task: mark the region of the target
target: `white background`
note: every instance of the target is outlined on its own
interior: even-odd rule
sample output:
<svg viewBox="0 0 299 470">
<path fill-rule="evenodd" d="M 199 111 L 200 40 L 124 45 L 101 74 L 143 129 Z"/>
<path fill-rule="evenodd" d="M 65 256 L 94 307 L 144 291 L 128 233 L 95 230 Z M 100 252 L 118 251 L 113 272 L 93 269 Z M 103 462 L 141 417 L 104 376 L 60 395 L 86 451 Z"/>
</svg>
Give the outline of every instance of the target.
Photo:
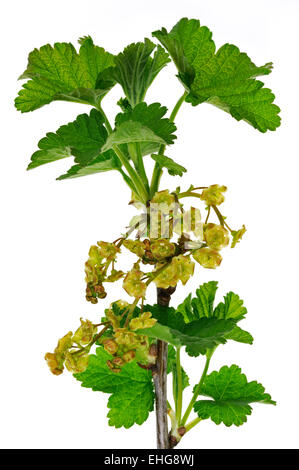
<svg viewBox="0 0 299 470">
<path fill-rule="evenodd" d="M 72 162 L 65 160 L 26 173 L 26 166 L 40 138 L 89 109 L 85 106 L 66 103 L 54 103 L 35 112 L 22 115 L 13 108 L 13 100 L 20 87 L 16 80 L 26 67 L 27 53 L 36 47 L 57 41 L 75 41 L 83 35 L 91 35 L 96 43 L 115 54 L 130 42 L 141 40 L 162 26 L 170 28 L 183 16 L 198 18 L 213 31 L 217 47 L 229 41 L 247 52 L 257 65 L 273 60 L 275 66 L 273 74 L 263 79 L 276 95 L 276 102 L 281 106 L 282 126 L 274 133 L 262 134 L 208 104 L 195 108 L 185 103 L 177 118 L 178 138 L 169 155 L 189 169 L 183 184 L 207 185 L 215 183 L 224 184 L 229 188 L 223 209 L 235 229 L 245 223 L 248 229 L 244 241 L 233 250 L 226 249 L 221 267 L 215 271 L 198 269 L 192 281 L 173 296 L 173 304 L 178 303 L 202 282 L 214 279 L 219 281 L 219 298 L 229 290 L 235 290 L 244 300 L 249 312 L 242 326 L 253 334 L 255 341 L 253 346 L 234 343 L 218 348 L 210 369 L 217 369 L 224 364 L 238 363 L 250 380 L 256 379 L 262 382 L 278 403 L 277 407 L 256 405 L 246 424 L 239 428 L 218 426 L 207 420 L 191 431 L 181 443 L 180 448 L 298 448 L 298 294 L 298 33 L 299 5 L 297 0 L 224 0 L 105 1 L 85 0 L 11 1 L 2 6 L 1 25 L 1 215 L 1 424 L 1 448 L 155 448 L 155 418 L 153 412 L 144 426 L 117 430 L 108 426 L 106 416 L 107 395 L 84 389 L 67 373 L 57 377 L 50 374 L 43 358 L 45 352 L 53 350 L 59 337 L 76 328 L 80 315 L 96 321 L 110 301 L 125 296 L 120 286 L 113 288 L 106 300 L 96 306 L 87 303 L 84 298 L 84 266 L 89 246 L 98 240 L 112 240 L 117 238 L 135 211 L 127 205 L 130 194 L 116 172 L 62 182 L 55 181 L 55 177 L 65 172 Z M 171 108 L 183 91 L 174 74 L 174 67 L 170 66 L 157 77 L 146 101 L 159 101 Z M 201 360 L 186 357 L 185 366 L 193 381 L 198 380 L 202 366 Z M 117 109 L 113 103 L 122 95 L 117 86 L 103 102 L 111 118 Z M 162 186 L 175 188 L 180 180 L 165 176 Z M 148 300 L 155 300 L 153 287 Z"/>
</svg>

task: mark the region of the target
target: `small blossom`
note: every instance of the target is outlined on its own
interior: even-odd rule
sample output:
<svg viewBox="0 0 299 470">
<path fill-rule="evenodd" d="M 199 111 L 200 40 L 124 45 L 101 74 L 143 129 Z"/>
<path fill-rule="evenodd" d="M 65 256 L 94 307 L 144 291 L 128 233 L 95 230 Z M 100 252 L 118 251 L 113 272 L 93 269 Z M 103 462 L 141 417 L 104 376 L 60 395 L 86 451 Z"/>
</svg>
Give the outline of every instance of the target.
<svg viewBox="0 0 299 470">
<path fill-rule="evenodd" d="M 223 203 L 225 199 L 223 193 L 226 192 L 227 188 L 226 186 L 221 186 L 217 184 L 209 186 L 207 189 L 203 190 L 201 195 L 200 198 L 204 201 L 205 201 L 208 206 L 213 205 L 217 206 Z"/>
<path fill-rule="evenodd" d="M 208 247 L 204 247 L 194 251 L 192 255 L 195 260 L 196 261 L 202 266 L 205 268 L 210 269 L 214 269 L 220 265 L 222 260 L 221 256 L 216 250 L 212 250 L 212 249 Z"/>
<path fill-rule="evenodd" d="M 165 205 L 169 208 L 170 207 L 175 203 L 175 199 L 174 195 L 169 193 L 169 190 L 165 190 L 155 193 L 155 194 L 151 201 L 153 204 Z"/>
<path fill-rule="evenodd" d="M 129 325 L 131 330 L 136 330 L 141 329 L 150 328 L 155 324 L 157 320 L 153 318 L 152 317 L 151 312 L 144 312 L 138 317 L 134 318 L 131 320 Z"/>
<path fill-rule="evenodd" d="M 84 321 L 81 317 L 80 322 L 81 320 L 81 325 L 76 331 L 73 337 L 73 341 L 80 344 L 87 344 L 91 342 L 93 338 L 94 334 L 96 334 L 97 330 L 97 326 L 96 328 L 89 320 Z"/>
<path fill-rule="evenodd" d="M 84 372 L 87 368 L 88 367 L 89 357 L 87 353 L 82 355 L 74 353 L 72 353 L 68 351 L 66 354 L 65 361 L 65 365 L 69 372 L 74 373 L 80 373 Z"/>
<path fill-rule="evenodd" d="M 218 251 L 222 249 L 228 245 L 229 243 L 229 233 L 223 226 L 211 223 L 210 223 L 205 226 L 204 232 L 204 236 L 208 246 L 213 249 Z"/>
<path fill-rule="evenodd" d="M 126 239 L 123 243 L 124 247 L 128 249 L 130 251 L 135 254 L 140 258 L 144 256 L 145 252 L 145 248 L 144 243 L 139 240 L 135 240 Z"/>
<path fill-rule="evenodd" d="M 138 269 L 132 269 L 132 270 L 128 272 L 123 282 L 123 287 L 129 295 L 136 298 L 140 298 L 145 296 L 146 289 L 147 287 L 145 283 L 141 281 L 141 279 L 144 275 L 145 274 Z"/>
<path fill-rule="evenodd" d="M 74 333 L 70 332 L 60 339 L 59 340 L 57 346 L 54 351 L 54 353 L 48 353 L 44 356 L 51 371 L 55 375 L 59 375 L 63 372 L 64 368 L 64 364 L 66 352 L 72 347 L 73 342 L 72 338 L 73 334 Z"/>
<path fill-rule="evenodd" d="M 167 239 L 160 239 L 151 243 L 151 251 L 155 259 L 160 260 L 173 256 L 175 253 L 175 245 L 174 243 L 170 243 Z"/>
</svg>

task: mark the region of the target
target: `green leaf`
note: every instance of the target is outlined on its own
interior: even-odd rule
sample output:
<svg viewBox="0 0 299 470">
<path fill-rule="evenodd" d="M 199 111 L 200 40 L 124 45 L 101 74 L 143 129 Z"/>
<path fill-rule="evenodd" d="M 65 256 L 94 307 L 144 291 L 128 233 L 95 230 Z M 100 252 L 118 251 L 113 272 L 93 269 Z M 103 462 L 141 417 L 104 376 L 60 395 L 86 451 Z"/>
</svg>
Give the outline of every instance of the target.
<svg viewBox="0 0 299 470">
<path fill-rule="evenodd" d="M 248 310 L 243 306 L 243 302 L 238 295 L 233 293 L 234 292 L 230 292 L 224 296 L 224 303 L 222 302 L 218 304 L 214 312 L 214 316 L 218 318 L 229 319 L 233 319 L 237 322 L 244 318 Z"/>
<path fill-rule="evenodd" d="M 167 373 L 171 373 L 175 375 L 176 375 L 176 352 L 174 347 L 170 345 L 168 347 L 168 356 L 167 369 Z M 189 378 L 184 369 L 182 368 L 181 367 L 182 375 L 182 382 L 183 390 L 189 386 Z"/>
<path fill-rule="evenodd" d="M 182 315 L 184 319 L 185 323 L 187 323 L 195 319 L 194 318 L 194 317 L 192 305 L 192 295 L 191 292 L 177 308 L 177 311 L 182 314 Z"/>
<path fill-rule="evenodd" d="M 155 154 L 151 154 L 151 158 L 159 164 L 160 168 L 165 168 L 167 169 L 169 174 L 173 176 L 177 175 L 182 176 L 184 172 L 188 171 L 182 166 L 175 162 L 170 158 L 164 155 Z"/>
<path fill-rule="evenodd" d="M 121 113 L 116 116 L 116 128 L 108 137 L 106 142 L 101 151 L 106 151 L 115 145 L 126 144 L 135 142 L 145 144 L 150 144 L 142 149 L 143 155 L 151 153 L 152 149 L 156 149 L 158 144 L 172 144 L 176 136 L 172 133 L 176 130 L 176 126 L 166 118 L 163 118 L 167 110 L 166 107 L 162 107 L 159 103 L 155 103 L 148 105 L 144 102 L 139 104 L 132 110 L 125 113 Z"/>
<path fill-rule="evenodd" d="M 212 281 L 202 284 L 196 291 L 196 297 L 192 299 L 191 294 L 185 299 L 183 303 L 178 306 L 177 311 L 181 312 L 187 322 L 206 317 L 207 318 L 213 317 L 213 306 L 218 285 L 217 281 Z"/>
<path fill-rule="evenodd" d="M 28 169 L 31 169 L 46 163 L 52 162 L 65 157 L 73 155 L 75 157 L 75 161 L 81 165 L 87 164 L 100 154 L 101 148 L 106 140 L 107 136 L 107 132 L 103 124 L 103 118 L 100 112 L 94 109 L 90 111 L 90 115 L 84 114 L 79 115 L 74 122 L 62 126 L 54 133 L 48 133 L 45 138 L 41 139 L 38 144 L 40 149 L 33 154 Z"/>
<path fill-rule="evenodd" d="M 34 49 L 29 55 L 27 68 L 20 79 L 30 79 L 23 86 L 18 95 L 15 101 L 16 108 L 22 112 L 26 112 L 36 110 L 44 105 L 56 100 L 62 100 L 90 104 L 94 106 L 98 105 L 103 97 L 110 89 L 111 85 L 107 88 L 96 88 L 96 82 L 99 74 L 114 64 L 114 56 L 103 49 L 94 45 L 91 37 L 86 37 L 79 40 L 81 46 L 78 54 L 72 43 L 55 43 L 53 47 L 48 44 L 38 49 Z"/>
<path fill-rule="evenodd" d="M 234 328 L 235 324 L 233 320 L 219 320 L 215 318 L 202 318 L 185 324 L 183 316 L 173 308 L 156 306 L 145 306 L 146 310 L 151 311 L 153 317 L 157 319 L 157 323 L 152 327 L 148 329 L 139 330 L 139 334 L 145 334 L 150 337 L 163 340 L 175 346 L 186 346 L 187 353 L 192 356 L 197 356 L 200 354 L 205 354 L 208 349 L 211 349 L 220 344 L 226 344 L 225 336 Z"/>
<path fill-rule="evenodd" d="M 147 90 L 157 75 L 165 66 L 170 60 L 169 55 L 161 46 L 157 46 L 147 38 L 145 41 L 131 44 L 125 48 L 123 52 L 117 55 L 114 60 L 115 66 L 108 69 L 99 78 L 98 85 L 102 86 L 105 81 L 111 81 L 111 83 L 119 83 L 122 87 L 125 94 L 131 106 L 134 107 L 139 103 L 143 101 Z M 152 52 L 156 48 L 153 58 L 151 56 Z"/>
<path fill-rule="evenodd" d="M 196 291 L 196 297 L 192 298 L 190 293 L 186 298 L 177 308 L 177 312 L 182 315 L 186 323 L 194 322 L 195 320 L 203 318 L 209 318 L 229 320 L 236 322 L 242 320 L 247 312 L 247 309 L 243 306 L 243 302 L 236 293 L 230 292 L 224 296 L 224 302 L 220 302 L 214 310 L 213 306 L 217 289 L 217 281 L 211 281 L 200 286 Z M 251 344 L 253 343 L 253 339 L 250 333 L 236 326 L 224 336 L 227 341 L 228 339 L 243 343 Z"/>
<path fill-rule="evenodd" d="M 212 39 L 212 33 L 206 26 L 200 26 L 199 20 L 190 20 L 183 18 L 177 23 L 169 33 L 164 27 L 159 31 L 152 32 L 152 35 L 157 38 L 170 54 L 179 72 L 179 78 L 189 87 L 195 78 L 195 66 L 204 66 L 215 53 L 215 45 Z"/>
<path fill-rule="evenodd" d="M 253 339 L 252 335 L 248 332 L 244 330 L 237 326 L 235 326 L 235 328 L 228 333 L 225 337 L 228 340 L 233 340 L 242 343 L 248 344 L 252 344 L 253 343 Z"/>
<path fill-rule="evenodd" d="M 92 109 L 89 115 L 85 114 L 79 115 L 74 122 L 62 126 L 54 133 L 48 133 L 45 138 L 41 139 L 38 144 L 40 150 L 36 151 L 32 156 L 28 169 L 32 169 L 44 164 L 74 155 L 77 165 L 73 166 L 66 175 L 63 175 L 57 179 L 65 179 L 88 174 L 116 169 L 120 167 L 120 163 L 115 153 L 111 150 L 101 153 L 101 149 L 107 137 L 107 132 L 103 124 L 103 117 L 99 111 Z"/>
<path fill-rule="evenodd" d="M 61 180 L 85 176 L 102 172 L 120 169 L 121 165 L 114 151 L 110 150 L 101 154 L 94 159 L 89 163 L 84 166 L 79 165 L 81 164 L 73 165 L 67 172 L 67 173 L 62 175 L 57 178 L 57 180 Z"/>
<path fill-rule="evenodd" d="M 226 344 L 226 335 L 236 326 L 232 320 L 219 320 L 215 318 L 201 318 L 200 320 L 194 321 L 187 324 L 183 331 L 184 335 L 182 341 L 187 345 L 186 352 L 191 356 L 197 356 L 200 354 L 206 354 L 208 349 L 212 349 L 221 344 Z"/>
<path fill-rule="evenodd" d="M 117 428 L 122 427 L 129 428 L 135 423 L 140 425 L 148 418 L 149 412 L 153 410 L 154 396 L 151 373 L 141 368 L 134 362 L 124 365 L 120 373 L 115 373 L 110 370 L 106 363 L 112 357 L 101 347 L 96 349 L 96 355 L 90 355 L 89 364 L 85 372 L 73 375 L 77 380 L 81 381 L 83 387 L 90 388 L 94 391 L 99 391 L 112 394 L 109 399 L 108 404 L 110 410 L 108 414 L 109 424 Z"/>
<path fill-rule="evenodd" d="M 243 319 L 247 313 L 247 309 L 244 307 L 243 302 L 238 295 L 232 292 L 227 293 L 224 297 L 224 302 L 220 302 L 214 310 L 213 306 L 218 285 L 217 281 L 212 281 L 202 284 L 196 291 L 196 297 L 192 298 L 190 293 L 185 300 L 177 307 L 177 311 L 182 314 L 186 322 L 189 322 L 201 318 L 206 318 L 231 319 L 237 322 Z"/>
<path fill-rule="evenodd" d="M 218 285 L 218 281 L 212 281 L 205 283 L 199 287 L 196 291 L 196 298 L 192 299 L 192 303 L 193 311 L 195 318 L 201 318 L 205 317 L 209 318 L 213 316 L 213 306 Z"/>
<path fill-rule="evenodd" d="M 273 104 L 274 96 L 269 89 L 263 88 L 264 84 L 254 78 L 258 76 L 270 74 L 272 67 L 272 62 L 258 68 L 245 53 L 241 53 L 237 47 L 227 43 L 217 51 L 209 29 L 201 26 L 198 20 L 182 18 L 169 33 L 164 29 L 152 33 L 169 52 L 179 71 L 179 78 L 189 93 L 185 101 L 195 105 L 205 102 L 209 103 L 229 113 L 238 121 L 243 120 L 262 132 L 269 130 L 274 130 L 280 125 L 279 108 Z"/>
<path fill-rule="evenodd" d="M 276 404 L 265 391 L 264 387 L 256 381 L 248 382 L 245 375 L 241 373 L 241 369 L 235 365 L 230 366 L 223 366 L 219 372 L 214 371 L 205 378 L 203 385 L 200 390 L 200 394 L 212 398 L 212 400 L 200 400 L 195 403 L 194 408 L 200 418 L 203 419 L 211 418 L 217 424 L 223 423 L 227 426 L 235 425 L 239 426 L 247 421 L 247 415 L 250 415 L 252 410 L 250 403 L 255 403 Z"/>
</svg>

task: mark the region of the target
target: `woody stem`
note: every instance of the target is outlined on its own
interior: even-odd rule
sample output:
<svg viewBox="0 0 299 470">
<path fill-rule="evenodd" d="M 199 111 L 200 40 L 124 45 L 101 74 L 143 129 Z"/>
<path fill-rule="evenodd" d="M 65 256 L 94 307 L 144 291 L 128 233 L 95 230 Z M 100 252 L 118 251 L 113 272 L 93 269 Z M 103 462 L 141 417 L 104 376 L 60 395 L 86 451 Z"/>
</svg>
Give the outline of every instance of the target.
<svg viewBox="0 0 299 470">
<path fill-rule="evenodd" d="M 167 410 L 167 367 L 168 345 L 165 341 L 157 340 L 157 354 L 156 367 L 153 373 L 154 384 L 155 386 L 156 410 L 156 425 L 157 447 L 159 449 L 169 449 L 170 447 L 168 431 Z M 157 301 L 158 305 L 166 307 L 169 305 L 170 299 L 175 290 L 175 287 L 171 287 L 167 289 L 157 288 Z"/>
</svg>

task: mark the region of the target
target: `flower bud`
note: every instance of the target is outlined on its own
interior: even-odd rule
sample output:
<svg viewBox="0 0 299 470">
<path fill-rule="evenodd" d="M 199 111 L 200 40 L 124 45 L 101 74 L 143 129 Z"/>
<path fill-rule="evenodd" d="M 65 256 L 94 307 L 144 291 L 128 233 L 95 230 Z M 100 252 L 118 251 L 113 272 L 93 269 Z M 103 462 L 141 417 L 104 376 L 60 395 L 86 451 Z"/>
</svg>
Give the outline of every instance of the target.
<svg viewBox="0 0 299 470">
<path fill-rule="evenodd" d="M 115 357 L 112 361 L 112 362 L 115 366 L 120 368 L 121 367 L 125 364 L 124 363 L 123 359 L 119 357 Z"/>
<path fill-rule="evenodd" d="M 152 254 L 155 259 L 160 260 L 173 256 L 175 253 L 175 245 L 174 243 L 170 243 L 167 239 L 160 239 L 151 243 L 151 250 Z"/>
<path fill-rule="evenodd" d="M 213 205 L 217 206 L 223 203 L 225 199 L 223 195 L 224 192 L 226 192 L 227 188 L 226 186 L 221 186 L 217 184 L 216 184 L 209 186 L 207 189 L 203 190 L 201 196 L 200 195 L 201 200 L 205 201 L 208 206 Z"/>
<path fill-rule="evenodd" d="M 229 243 L 229 234 L 228 232 L 223 226 L 211 223 L 210 223 L 205 226 L 204 233 L 204 235 L 207 245 L 211 248 L 218 251 L 222 249 L 228 245 Z"/>
<path fill-rule="evenodd" d="M 128 363 L 132 361 L 133 359 L 134 361 L 135 356 L 135 352 L 134 350 L 130 350 L 125 353 L 124 353 L 122 357 L 125 362 Z"/>
<path fill-rule="evenodd" d="M 196 261 L 202 266 L 205 268 L 210 269 L 214 269 L 220 265 L 222 260 L 222 258 L 220 254 L 216 251 L 208 247 L 204 247 L 194 251 L 192 255 L 195 260 Z"/>
<path fill-rule="evenodd" d="M 107 294 L 105 290 L 105 289 L 102 284 L 97 284 L 99 285 L 94 286 L 94 290 L 98 298 L 103 299 L 107 296 Z"/>
<path fill-rule="evenodd" d="M 108 367 L 109 367 L 112 372 L 117 373 L 121 372 L 121 369 L 113 366 L 115 365 L 111 362 L 113 361 L 108 360 L 106 363 Z"/>
<path fill-rule="evenodd" d="M 105 350 L 112 355 L 113 355 L 117 352 L 118 348 L 118 346 L 117 344 L 114 340 L 110 339 L 105 339 L 102 344 L 103 344 Z"/>
<path fill-rule="evenodd" d="M 59 340 L 57 346 L 54 351 L 54 353 L 48 353 L 44 356 L 51 371 L 55 375 L 59 375 L 63 372 L 64 368 L 64 364 L 66 352 L 72 347 L 73 340 L 72 339 L 73 334 L 71 331 Z"/>
<path fill-rule="evenodd" d="M 47 362 L 47 364 L 51 371 L 54 375 L 58 375 L 62 374 L 64 367 L 59 365 L 56 357 L 55 354 L 51 353 L 46 353 L 45 358 L 45 359 Z"/>
</svg>

